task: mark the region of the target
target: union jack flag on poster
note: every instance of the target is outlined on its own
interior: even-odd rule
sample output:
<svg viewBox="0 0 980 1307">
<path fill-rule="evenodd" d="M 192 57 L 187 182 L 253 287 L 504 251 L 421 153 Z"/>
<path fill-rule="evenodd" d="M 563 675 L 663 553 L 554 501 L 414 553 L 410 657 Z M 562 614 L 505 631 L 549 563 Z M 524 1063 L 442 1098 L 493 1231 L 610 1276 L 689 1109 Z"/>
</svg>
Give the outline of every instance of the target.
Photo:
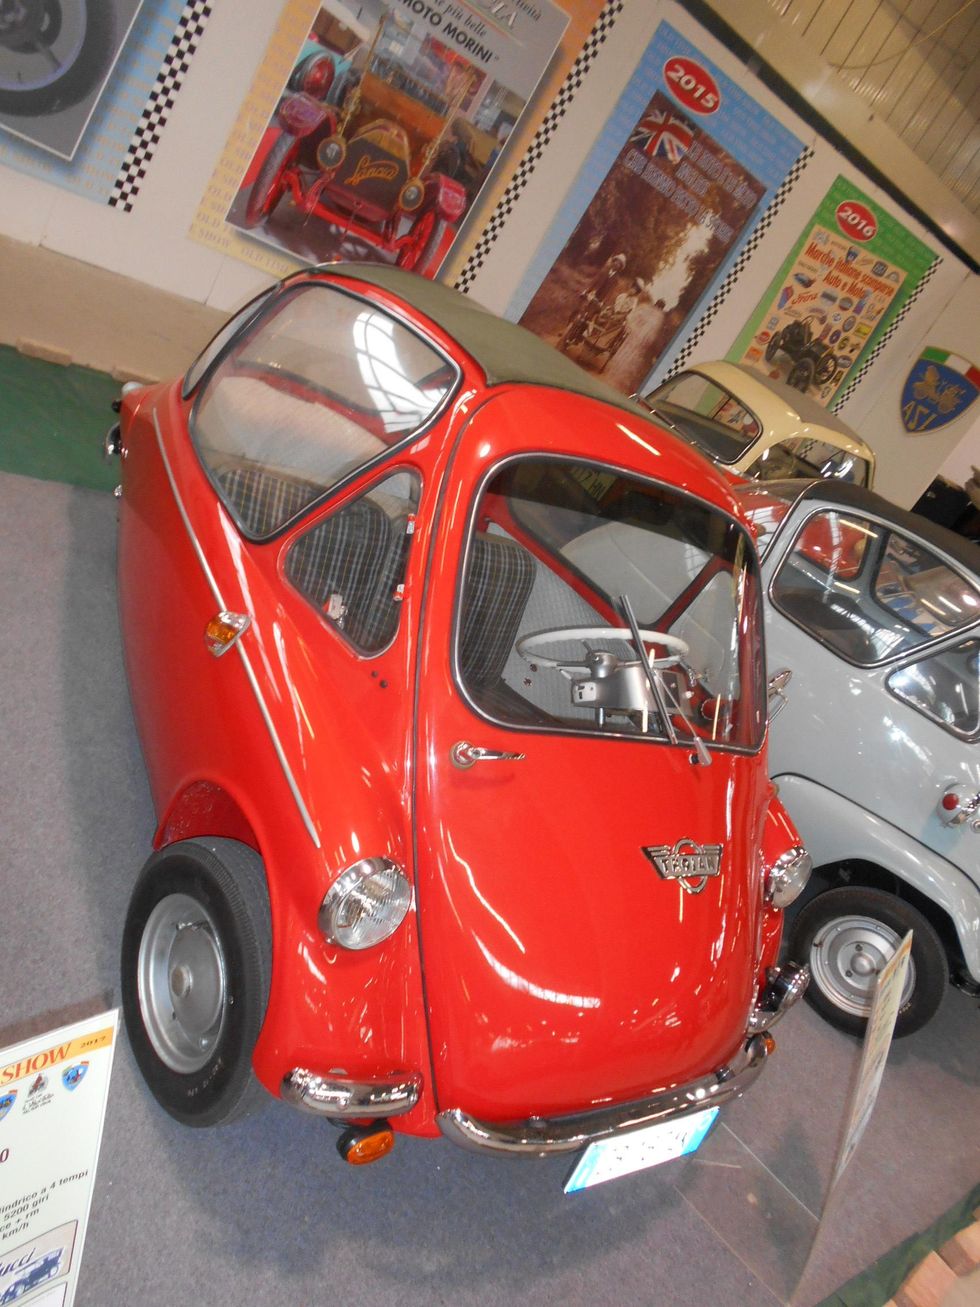
<svg viewBox="0 0 980 1307">
<path fill-rule="evenodd" d="M 695 131 L 681 118 L 675 117 L 671 112 L 654 110 L 641 119 L 630 138 L 630 143 L 635 145 L 648 155 L 667 158 L 673 164 L 679 163 L 693 143 Z"/>
</svg>

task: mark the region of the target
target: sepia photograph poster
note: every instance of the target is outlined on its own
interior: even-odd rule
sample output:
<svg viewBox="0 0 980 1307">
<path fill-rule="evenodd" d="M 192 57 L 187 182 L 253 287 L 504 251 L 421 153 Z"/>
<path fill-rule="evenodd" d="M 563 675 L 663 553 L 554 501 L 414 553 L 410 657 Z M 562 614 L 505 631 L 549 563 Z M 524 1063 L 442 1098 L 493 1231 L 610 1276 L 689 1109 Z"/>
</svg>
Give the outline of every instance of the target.
<svg viewBox="0 0 980 1307">
<path fill-rule="evenodd" d="M 228 225 L 309 264 L 336 259 L 389 262 L 432 277 L 448 252 L 557 48 L 569 18 L 552 0 L 512 6 L 473 0 L 366 0 L 356 4 L 326 0 L 314 10 L 277 104 L 246 167 L 226 215 Z"/>
<path fill-rule="evenodd" d="M 884 329 L 893 321 L 936 257 L 930 249 L 843 176 L 837 177 L 728 354 L 730 360 L 744 362 L 812 397 L 824 406 L 830 405 L 842 387 L 854 377 Z"/>
<path fill-rule="evenodd" d="M 801 142 L 666 22 L 661 24 L 606 127 L 585 163 L 560 214 L 534 260 L 507 314 L 627 394 L 642 387 L 658 362 L 725 271 L 803 148 Z"/>
</svg>

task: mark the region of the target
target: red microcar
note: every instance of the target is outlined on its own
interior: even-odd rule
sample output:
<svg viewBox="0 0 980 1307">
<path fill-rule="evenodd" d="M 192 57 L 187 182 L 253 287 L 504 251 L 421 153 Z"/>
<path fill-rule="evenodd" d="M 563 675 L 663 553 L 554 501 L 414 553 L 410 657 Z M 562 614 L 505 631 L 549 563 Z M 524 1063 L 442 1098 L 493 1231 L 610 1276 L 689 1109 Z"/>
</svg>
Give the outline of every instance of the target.
<svg viewBox="0 0 980 1307">
<path fill-rule="evenodd" d="M 761 595 L 756 547 L 722 476 L 645 412 L 530 334 L 445 287 L 394 267 L 335 265 L 293 275 L 239 312 L 179 382 L 127 389 L 106 447 L 122 456 L 119 597 L 128 678 L 158 819 L 154 849 L 133 890 L 122 947 L 122 1002 L 134 1053 L 153 1094 L 185 1124 L 213 1125 L 240 1113 L 258 1087 L 345 1127 L 340 1150 L 352 1162 L 381 1154 L 399 1131 L 501 1153 L 587 1152 L 595 1179 L 626 1152 L 636 1167 L 694 1146 L 722 1103 L 743 1092 L 775 1046 L 769 1028 L 806 987 L 806 968 L 777 962 L 783 910 L 805 884 L 810 862 L 768 779 Z"/>
</svg>

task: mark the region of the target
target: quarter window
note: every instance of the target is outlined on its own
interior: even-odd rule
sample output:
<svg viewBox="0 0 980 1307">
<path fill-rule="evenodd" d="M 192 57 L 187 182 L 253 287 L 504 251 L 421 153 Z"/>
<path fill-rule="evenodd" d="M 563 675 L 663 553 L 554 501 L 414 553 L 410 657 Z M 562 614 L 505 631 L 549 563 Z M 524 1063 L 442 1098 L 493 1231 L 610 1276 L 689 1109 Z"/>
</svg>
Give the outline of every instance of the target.
<svg viewBox="0 0 980 1307">
<path fill-rule="evenodd" d="M 305 284 L 278 296 L 243 332 L 205 382 L 192 414 L 191 429 L 200 455 L 227 507 L 247 534 L 260 539 L 273 534 L 343 480 L 376 461 L 423 427 L 441 406 L 458 378 L 457 368 L 417 334 L 373 304 L 324 284 Z"/>
<path fill-rule="evenodd" d="M 980 730 L 980 639 L 971 639 L 943 651 L 921 659 L 893 672 L 886 681 L 892 693 L 957 736 L 974 737 Z"/>
<path fill-rule="evenodd" d="M 397 630 L 410 545 L 413 535 L 421 485 L 416 474 L 401 470 L 303 532 L 289 548 L 285 563 L 286 576 L 323 617 L 363 654 L 376 654 L 391 644 Z"/>
<path fill-rule="evenodd" d="M 869 519 L 827 509 L 809 517 L 774 578 L 771 598 L 781 611 L 849 661 L 867 666 L 911 650 L 980 619 L 980 591 L 925 546 Z"/>
<path fill-rule="evenodd" d="M 745 473 L 757 480 L 804 478 L 830 478 L 866 486 L 870 484 L 870 467 L 867 461 L 832 443 L 807 437 L 796 437 L 783 440 L 764 451 Z"/>
<path fill-rule="evenodd" d="M 674 423 L 684 437 L 712 459 L 728 463 L 737 461 L 762 431 L 759 419 L 730 392 L 696 373 L 682 373 L 676 380 L 666 383 L 645 399 L 647 405 Z"/>
</svg>

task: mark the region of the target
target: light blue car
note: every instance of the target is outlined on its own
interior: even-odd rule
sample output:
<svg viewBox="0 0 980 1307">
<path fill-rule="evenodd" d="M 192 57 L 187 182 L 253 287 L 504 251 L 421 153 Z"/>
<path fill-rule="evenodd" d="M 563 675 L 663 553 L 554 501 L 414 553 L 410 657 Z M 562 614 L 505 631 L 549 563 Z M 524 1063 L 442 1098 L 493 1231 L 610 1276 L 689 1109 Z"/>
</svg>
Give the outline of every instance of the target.
<svg viewBox="0 0 980 1307">
<path fill-rule="evenodd" d="M 827 480 L 770 482 L 737 491 L 757 531 L 766 599 L 766 637 L 771 699 L 770 770 L 814 861 L 814 892 L 797 915 L 790 938 L 791 955 L 810 965 L 812 976 L 807 998 L 832 1024 L 853 1034 L 863 1033 L 877 974 L 910 928 L 914 932 L 911 961 L 895 1034 L 910 1034 L 934 1016 L 949 980 L 975 994 L 980 988 L 980 547 L 859 487 Z"/>
</svg>

